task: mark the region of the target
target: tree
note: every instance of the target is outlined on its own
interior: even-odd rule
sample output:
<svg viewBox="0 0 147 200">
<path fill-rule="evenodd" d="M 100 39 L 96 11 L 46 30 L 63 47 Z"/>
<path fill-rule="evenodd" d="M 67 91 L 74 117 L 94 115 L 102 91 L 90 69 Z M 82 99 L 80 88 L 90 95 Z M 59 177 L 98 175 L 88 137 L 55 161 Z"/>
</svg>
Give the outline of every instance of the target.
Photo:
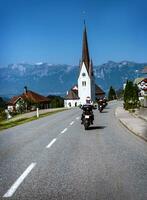
<svg viewBox="0 0 147 200">
<path fill-rule="evenodd" d="M 109 102 L 111 100 L 117 99 L 116 98 L 116 93 L 112 86 L 111 86 L 109 90 L 108 97 Z"/>
<path fill-rule="evenodd" d="M 134 85 L 132 81 L 127 81 L 126 86 L 124 92 L 124 107 L 126 110 L 131 109 L 137 108 L 139 104 L 138 92 L 138 88 L 136 84 Z"/>
<path fill-rule="evenodd" d="M 22 99 L 20 99 L 17 103 L 17 108 L 16 109 L 18 113 L 24 113 L 26 110 L 26 104 L 24 100 Z"/>
<path fill-rule="evenodd" d="M 4 98 L 0 97 L 0 108 L 5 109 L 6 105 L 6 102 L 2 99 Z"/>
<path fill-rule="evenodd" d="M 63 107 L 64 105 L 64 99 L 62 97 L 53 95 L 49 95 L 48 97 L 50 100 L 50 107 L 53 108 Z"/>
<path fill-rule="evenodd" d="M 124 90 L 121 88 L 117 90 L 116 93 L 118 99 L 122 99 L 124 95 Z"/>
<path fill-rule="evenodd" d="M 6 102 L 4 101 L 2 97 L 0 97 L 0 121 L 6 119 L 6 115 L 5 111 L 6 107 Z"/>
</svg>

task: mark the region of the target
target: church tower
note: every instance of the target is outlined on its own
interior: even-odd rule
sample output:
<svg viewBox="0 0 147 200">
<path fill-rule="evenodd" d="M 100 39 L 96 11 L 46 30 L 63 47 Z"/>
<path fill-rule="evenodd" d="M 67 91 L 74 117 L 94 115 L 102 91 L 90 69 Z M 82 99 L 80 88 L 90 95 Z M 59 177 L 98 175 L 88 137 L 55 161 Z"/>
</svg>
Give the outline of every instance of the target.
<svg viewBox="0 0 147 200">
<path fill-rule="evenodd" d="M 95 101 L 95 82 L 93 70 L 93 65 L 92 60 L 90 60 L 88 44 L 87 36 L 86 25 L 84 24 L 83 40 L 82 49 L 82 59 L 80 65 L 80 70 L 78 80 L 78 95 L 80 99 L 80 104 L 85 104 L 86 100 L 86 97 L 90 97 L 92 101 Z"/>
</svg>

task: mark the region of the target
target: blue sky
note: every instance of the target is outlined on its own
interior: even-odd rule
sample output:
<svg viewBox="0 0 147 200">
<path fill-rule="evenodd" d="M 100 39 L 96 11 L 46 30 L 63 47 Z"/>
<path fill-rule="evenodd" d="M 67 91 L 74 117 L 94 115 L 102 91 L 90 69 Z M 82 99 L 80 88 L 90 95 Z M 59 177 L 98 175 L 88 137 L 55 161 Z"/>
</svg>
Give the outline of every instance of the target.
<svg viewBox="0 0 147 200">
<path fill-rule="evenodd" d="M 95 65 L 104 63 L 110 60 L 118 61 L 125 60 L 140 62 L 147 62 L 147 0 L 0 0 L 0 65 L 1 67 L 11 63 L 27 62 L 31 63 L 42 62 L 78 65 L 81 56 L 83 25 L 83 21 L 85 17 L 87 27 L 90 55 L 92 58 Z"/>
</svg>

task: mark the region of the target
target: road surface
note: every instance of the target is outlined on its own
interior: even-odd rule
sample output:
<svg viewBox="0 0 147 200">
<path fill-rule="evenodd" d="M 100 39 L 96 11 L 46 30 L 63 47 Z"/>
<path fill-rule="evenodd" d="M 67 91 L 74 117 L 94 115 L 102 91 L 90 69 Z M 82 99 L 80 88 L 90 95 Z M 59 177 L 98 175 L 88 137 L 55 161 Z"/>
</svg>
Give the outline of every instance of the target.
<svg viewBox="0 0 147 200">
<path fill-rule="evenodd" d="M 80 122 L 81 110 L 78 108 L 69 110 L 15 127 L 0 132 L 0 199 L 43 200 L 111 200 L 147 200 L 147 143 L 131 133 L 119 123 L 114 114 L 117 102 L 108 105 L 106 109 L 101 113 L 94 111 L 95 117 L 94 125 L 86 132 Z"/>
</svg>

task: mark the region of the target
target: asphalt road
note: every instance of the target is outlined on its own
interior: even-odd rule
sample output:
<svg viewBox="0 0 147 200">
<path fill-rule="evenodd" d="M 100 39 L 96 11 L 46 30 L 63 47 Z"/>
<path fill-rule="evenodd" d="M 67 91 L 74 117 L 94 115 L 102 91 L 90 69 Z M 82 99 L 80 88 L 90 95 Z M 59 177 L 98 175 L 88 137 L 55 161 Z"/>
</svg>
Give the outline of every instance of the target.
<svg viewBox="0 0 147 200">
<path fill-rule="evenodd" d="M 110 103 L 102 114 L 95 110 L 95 122 L 89 131 L 85 131 L 83 125 L 80 124 L 80 120 L 81 110 L 78 108 L 66 111 L 15 127 L 0 132 L 0 199 L 43 200 L 111 200 L 147 200 L 147 143 L 131 133 L 124 127 L 119 122 L 114 115 L 114 110 L 118 103 Z"/>
</svg>

